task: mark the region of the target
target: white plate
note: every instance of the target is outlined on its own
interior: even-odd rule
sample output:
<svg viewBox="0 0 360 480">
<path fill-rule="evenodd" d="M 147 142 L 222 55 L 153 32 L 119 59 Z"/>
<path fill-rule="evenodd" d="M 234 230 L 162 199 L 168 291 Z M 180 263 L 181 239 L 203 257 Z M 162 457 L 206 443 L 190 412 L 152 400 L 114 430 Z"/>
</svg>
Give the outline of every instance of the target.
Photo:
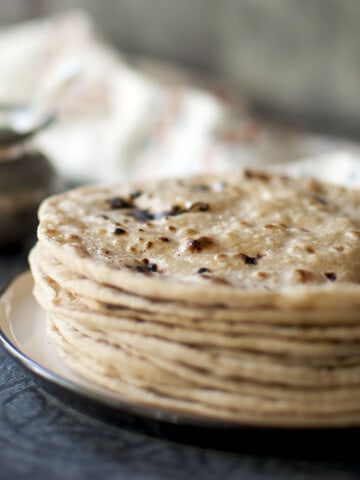
<svg viewBox="0 0 360 480">
<path fill-rule="evenodd" d="M 25 272 L 17 277 L 6 290 L 0 299 L 0 341 L 8 352 L 19 362 L 39 378 L 47 383 L 61 388 L 61 390 L 86 400 L 90 400 L 110 409 L 137 415 L 151 419 L 186 425 L 199 426 L 228 426 L 227 422 L 213 420 L 195 416 L 179 414 L 164 410 L 132 403 L 110 390 L 97 386 L 71 371 L 61 360 L 46 333 L 46 313 L 38 304 L 32 295 L 33 281 L 30 272 Z"/>
</svg>

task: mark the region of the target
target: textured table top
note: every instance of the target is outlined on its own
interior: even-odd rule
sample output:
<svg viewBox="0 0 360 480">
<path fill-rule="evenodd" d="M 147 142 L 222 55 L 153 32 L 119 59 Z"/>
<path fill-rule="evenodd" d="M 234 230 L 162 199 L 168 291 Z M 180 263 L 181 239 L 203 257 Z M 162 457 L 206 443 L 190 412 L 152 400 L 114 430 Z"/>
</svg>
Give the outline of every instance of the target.
<svg viewBox="0 0 360 480">
<path fill-rule="evenodd" d="M 219 431 L 166 426 L 134 417 L 104 418 L 95 410 L 81 410 L 81 405 L 69 403 L 68 398 L 59 393 L 52 393 L 21 367 L 0 346 L 0 479 L 67 479 L 115 479 L 122 478 L 132 480 L 155 479 L 190 479 L 194 480 L 257 479 L 293 478 L 300 479 L 360 479 L 359 430 L 322 432 L 255 430 Z M 0 289 L 14 276 L 26 268 L 26 253 L 21 251 L 0 252 Z"/>
</svg>

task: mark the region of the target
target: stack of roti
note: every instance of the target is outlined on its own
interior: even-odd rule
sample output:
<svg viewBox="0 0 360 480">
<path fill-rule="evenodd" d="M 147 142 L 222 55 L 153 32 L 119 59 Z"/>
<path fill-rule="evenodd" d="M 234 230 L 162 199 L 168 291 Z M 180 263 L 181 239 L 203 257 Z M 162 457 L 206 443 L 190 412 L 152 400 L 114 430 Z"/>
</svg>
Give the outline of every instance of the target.
<svg viewBox="0 0 360 480">
<path fill-rule="evenodd" d="M 235 424 L 282 426 L 344 426 L 360 424 L 360 192 L 311 180 L 243 169 L 231 173 L 153 181 L 146 183 L 81 187 L 47 199 L 39 210 L 38 242 L 29 257 L 35 282 L 35 296 L 48 313 L 48 332 L 63 359 L 75 372 L 115 392 L 128 401 L 194 417 L 225 421 Z"/>
</svg>

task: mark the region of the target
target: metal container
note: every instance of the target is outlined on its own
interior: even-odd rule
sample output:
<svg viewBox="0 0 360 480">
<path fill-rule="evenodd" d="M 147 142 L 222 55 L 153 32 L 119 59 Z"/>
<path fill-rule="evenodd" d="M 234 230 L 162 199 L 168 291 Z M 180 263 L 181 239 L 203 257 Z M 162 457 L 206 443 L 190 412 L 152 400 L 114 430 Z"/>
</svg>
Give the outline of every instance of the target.
<svg viewBox="0 0 360 480">
<path fill-rule="evenodd" d="M 30 241 L 35 237 L 37 221 L 37 209 L 42 199 L 57 190 L 60 186 L 59 178 L 47 157 L 34 147 L 32 139 L 36 132 L 49 125 L 53 121 L 53 116 L 46 116 L 39 120 L 28 116 L 32 114 L 28 110 L 4 106 L 0 106 L 0 248 L 12 245 L 22 245 Z"/>
</svg>

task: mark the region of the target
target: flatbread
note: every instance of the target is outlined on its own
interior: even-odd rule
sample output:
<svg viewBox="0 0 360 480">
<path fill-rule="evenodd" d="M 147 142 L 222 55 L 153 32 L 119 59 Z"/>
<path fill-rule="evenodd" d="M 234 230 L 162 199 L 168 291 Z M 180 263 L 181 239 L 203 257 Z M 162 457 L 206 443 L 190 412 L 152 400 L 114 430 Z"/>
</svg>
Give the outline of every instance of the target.
<svg viewBox="0 0 360 480">
<path fill-rule="evenodd" d="M 340 329 L 347 325 L 359 325 L 359 315 L 357 310 L 345 311 L 337 306 L 332 308 L 296 310 L 282 308 L 280 309 L 270 305 L 266 307 L 256 307 L 256 303 L 250 308 L 231 308 L 224 303 L 217 306 L 209 305 L 193 305 L 180 300 L 176 303 L 154 298 L 149 298 L 137 293 L 130 294 L 121 289 L 97 282 L 69 269 L 66 265 L 61 264 L 39 244 L 30 253 L 29 261 L 35 278 L 40 280 L 41 276 L 46 276 L 76 296 L 80 302 L 84 303 L 94 310 L 113 316 L 120 316 L 128 315 L 129 310 L 142 318 L 155 318 L 162 321 L 179 324 L 190 323 L 196 323 L 197 327 L 203 325 L 206 330 L 227 330 L 242 331 L 243 325 L 249 324 L 255 332 L 257 324 L 283 325 L 289 326 L 288 331 L 300 331 L 305 339 L 312 326 L 335 325 Z M 320 339 L 323 335 L 324 330 L 320 329 Z M 345 328 L 345 337 L 348 337 Z M 337 333 L 334 338 L 339 338 Z"/>
<path fill-rule="evenodd" d="M 324 184 L 308 179 L 299 179 L 242 169 L 233 173 L 110 186 L 86 186 L 46 199 L 39 211 L 38 243 L 28 257 L 35 282 L 34 295 L 48 314 L 48 332 L 64 361 L 76 372 L 119 395 L 119 399 L 136 405 L 163 408 L 175 413 L 245 424 L 281 426 L 340 426 L 360 424 L 360 192 Z"/>
<path fill-rule="evenodd" d="M 240 308 L 273 306 L 297 309 L 320 308 L 341 308 L 346 311 L 360 308 L 360 196 L 359 192 L 303 179 L 296 179 L 245 170 L 232 174 L 157 181 L 152 183 L 103 187 L 93 186 L 82 187 L 47 200 L 40 207 L 38 236 L 43 248 L 72 270 L 96 281 L 149 297 L 190 302 L 201 305 L 215 305 L 224 304 Z"/>
<path fill-rule="evenodd" d="M 52 282 L 47 283 L 44 277 L 36 285 L 35 294 L 40 304 L 51 314 L 65 318 L 74 327 L 88 336 L 100 340 L 108 341 L 123 340 L 125 334 L 134 334 L 138 341 L 138 349 L 144 354 L 143 346 L 146 345 L 147 338 L 161 339 L 183 345 L 184 349 L 180 349 L 168 342 L 162 344 L 166 351 L 159 349 L 157 354 L 173 361 L 175 370 L 189 358 L 191 365 L 195 365 L 210 375 L 214 374 L 211 366 L 219 363 L 217 374 L 230 377 L 229 389 L 234 378 L 247 378 L 257 382 L 273 382 L 278 384 L 320 388 L 326 386 L 356 384 L 360 383 L 360 355 L 354 355 L 351 350 L 337 359 L 332 343 L 327 343 L 324 339 L 320 347 L 320 354 L 324 348 L 332 353 L 331 357 L 322 356 L 323 364 L 314 364 L 319 353 L 316 349 L 320 345 L 304 342 L 297 345 L 285 338 L 282 345 L 285 355 L 276 355 L 278 344 L 276 329 L 272 329 L 271 334 L 267 339 L 269 344 L 274 343 L 269 351 L 259 348 L 257 352 L 237 346 L 236 351 L 228 346 L 228 340 L 232 339 L 235 345 L 239 336 L 248 347 L 249 336 L 240 333 L 228 335 L 218 332 L 214 333 L 196 329 L 164 324 L 157 322 L 130 317 L 116 318 L 93 311 L 83 306 L 68 292 L 62 290 Z M 314 355 L 306 360 L 301 355 L 303 346 L 313 346 Z M 200 356 L 194 351 L 194 346 L 201 350 Z M 178 356 L 173 359 L 174 350 L 178 351 Z M 346 341 L 343 347 L 346 352 Z M 352 339 L 350 330 L 348 337 Z M 218 359 L 221 352 L 222 359 Z M 250 341 L 254 340 L 251 336 Z"/>
<path fill-rule="evenodd" d="M 107 349 L 117 359 L 119 355 L 119 347 L 115 348 L 108 344 L 99 345 L 92 339 L 87 337 L 72 327 L 68 326 L 67 321 L 57 317 L 53 317 L 49 328 L 56 333 L 55 341 L 63 347 L 66 342 L 69 346 L 68 351 L 72 349 L 82 360 L 81 364 L 91 371 L 91 375 L 97 372 L 101 372 L 101 384 L 121 393 L 126 392 L 123 388 L 123 380 L 131 386 L 143 389 L 169 399 L 175 399 L 181 402 L 193 401 L 194 410 L 199 404 L 213 408 L 218 408 L 220 419 L 223 410 L 235 420 L 239 411 L 241 415 L 245 411 L 268 416 L 270 421 L 278 414 L 282 413 L 288 416 L 292 413 L 296 416 L 301 416 L 305 423 L 307 417 L 317 417 L 321 421 L 325 416 L 351 414 L 357 411 L 360 393 L 360 389 L 354 388 L 348 390 L 344 388 L 336 390 L 332 389 L 319 392 L 303 391 L 293 391 L 276 387 L 260 387 L 256 385 L 243 383 L 239 384 L 239 392 L 231 392 L 188 383 L 185 380 L 179 388 L 174 375 L 174 382 L 162 383 L 152 383 L 145 376 L 138 377 L 133 374 L 131 361 L 129 361 L 129 370 L 123 370 L 117 375 L 112 375 L 110 370 L 104 364 L 105 355 L 98 350 Z M 146 403 L 146 399 L 139 397 L 140 403 Z M 78 367 L 77 361 L 74 369 Z M 72 361 L 68 359 L 70 366 Z"/>
<path fill-rule="evenodd" d="M 98 310 L 90 308 L 69 292 L 63 289 L 53 280 L 41 274 L 33 262 L 33 271 L 37 279 L 36 294 L 38 300 L 46 310 L 68 311 L 69 316 L 73 313 L 82 317 L 84 322 L 91 321 L 92 315 L 96 318 L 99 326 L 113 334 L 120 330 L 129 331 L 151 336 L 170 338 L 175 342 L 190 345 L 197 345 L 218 347 L 232 349 L 282 354 L 289 356 L 304 357 L 330 356 L 337 357 L 355 355 L 360 352 L 360 343 L 352 332 L 359 333 L 355 327 L 341 328 L 342 336 L 336 336 L 338 328 L 314 328 L 318 338 L 312 339 L 302 335 L 302 328 L 298 333 L 298 337 L 294 336 L 295 327 L 290 328 L 274 325 L 270 328 L 265 326 L 265 332 L 261 330 L 262 325 L 255 325 L 257 329 L 248 324 L 245 329 L 234 331 L 203 329 L 198 329 L 198 324 L 193 325 L 189 322 L 183 322 L 181 317 L 171 316 L 171 323 L 160 316 L 148 316 L 134 312 L 130 308 L 123 312 L 123 317 L 114 317 L 107 312 L 104 314 Z M 284 335 L 290 330 L 293 335 Z M 330 330 L 330 339 L 325 335 Z M 276 333 L 280 331 L 280 336 Z"/>
<path fill-rule="evenodd" d="M 169 395 L 160 394 L 141 385 L 129 383 L 126 378 L 120 376 L 112 377 L 98 365 L 94 366 L 87 356 L 82 355 L 65 340 L 51 321 L 49 327 L 49 333 L 65 363 L 74 371 L 90 380 L 111 390 L 119 392 L 119 403 L 130 404 L 134 406 L 148 406 L 157 410 L 164 409 L 169 412 L 178 413 L 194 421 L 203 418 L 206 422 L 210 419 L 223 423 L 247 425 L 295 427 L 346 426 L 358 425 L 360 421 L 360 413 L 358 409 L 348 412 L 343 411 L 336 415 L 331 414 L 305 415 L 293 411 L 289 414 L 280 413 L 276 414 L 244 409 L 235 412 L 225 408 L 211 407 L 199 402 L 195 403 L 190 400 L 180 400 Z"/>
</svg>

